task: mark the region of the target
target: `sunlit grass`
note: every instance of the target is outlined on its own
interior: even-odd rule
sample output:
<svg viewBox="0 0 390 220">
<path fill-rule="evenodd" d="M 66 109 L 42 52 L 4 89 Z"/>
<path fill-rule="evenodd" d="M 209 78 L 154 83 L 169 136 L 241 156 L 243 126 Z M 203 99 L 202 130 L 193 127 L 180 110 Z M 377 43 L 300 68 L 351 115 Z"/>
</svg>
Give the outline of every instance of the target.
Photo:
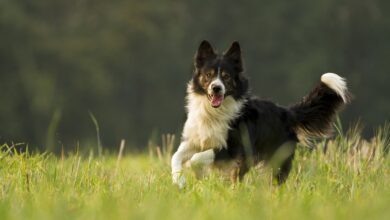
<svg viewBox="0 0 390 220">
<path fill-rule="evenodd" d="M 125 155 L 118 161 L 118 155 L 104 155 L 100 157 L 73 155 L 58 157 L 48 154 L 35 154 L 21 153 L 6 144 L 1 147 L 0 160 L 0 219 L 265 219 L 390 219 L 390 158 L 386 151 L 389 147 L 389 126 L 384 126 L 372 140 L 363 140 L 359 134 L 359 129 L 355 129 L 344 135 L 340 135 L 332 140 L 317 143 L 314 151 L 300 146 L 297 154 L 293 170 L 285 185 L 279 187 L 272 184 L 271 172 L 266 169 L 252 170 L 240 184 L 232 185 L 216 174 L 202 180 L 195 180 L 191 172 L 187 171 L 188 185 L 181 191 L 171 184 L 170 170 L 166 155 L 151 154 Z"/>
</svg>

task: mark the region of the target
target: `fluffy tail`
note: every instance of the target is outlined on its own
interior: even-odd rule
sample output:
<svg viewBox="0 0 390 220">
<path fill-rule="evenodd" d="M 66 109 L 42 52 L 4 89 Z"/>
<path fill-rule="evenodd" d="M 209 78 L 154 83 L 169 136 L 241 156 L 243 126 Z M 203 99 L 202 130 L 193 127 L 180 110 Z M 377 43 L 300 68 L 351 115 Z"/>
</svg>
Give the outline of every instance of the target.
<svg viewBox="0 0 390 220">
<path fill-rule="evenodd" d="M 321 76 L 321 83 L 312 90 L 300 103 L 293 105 L 290 109 L 293 113 L 295 117 L 295 126 L 294 128 L 300 141 L 306 142 L 312 138 L 328 136 L 332 130 L 332 123 L 339 109 L 350 101 L 350 95 L 348 91 L 345 79 L 334 73 L 326 73 Z"/>
</svg>

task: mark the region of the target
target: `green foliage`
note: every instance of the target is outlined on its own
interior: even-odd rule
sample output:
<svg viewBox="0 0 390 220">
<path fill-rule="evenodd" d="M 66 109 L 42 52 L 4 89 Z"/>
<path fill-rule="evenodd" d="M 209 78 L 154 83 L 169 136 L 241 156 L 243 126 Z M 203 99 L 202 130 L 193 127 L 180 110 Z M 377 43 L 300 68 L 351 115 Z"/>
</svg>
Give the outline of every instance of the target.
<svg viewBox="0 0 390 220">
<path fill-rule="evenodd" d="M 247 72 L 255 93 L 286 105 L 299 100 L 317 83 L 322 73 L 332 71 L 346 77 L 356 98 L 343 116 L 344 123 L 360 118 L 370 127 L 389 119 L 390 109 L 388 87 L 390 65 L 388 61 L 390 31 L 389 2 L 381 0 L 338 1 L 334 0 L 307 1 L 234 1 L 230 0 L 196 1 L 148 0 L 144 1 L 126 0 L 105 1 L 99 0 L 36 0 L 32 1 L 14 0 L 2 0 L 0 4 L 0 80 L 1 84 L 0 101 L 0 142 L 26 141 L 41 150 L 43 145 L 57 153 L 62 147 L 72 150 L 79 141 L 83 147 L 95 142 L 96 132 L 88 114 L 89 109 L 99 120 L 103 146 L 116 146 L 122 137 L 135 146 L 145 142 L 151 132 L 158 129 L 164 133 L 175 133 L 180 129 L 184 114 L 184 95 L 186 81 L 190 78 L 193 53 L 201 40 L 208 39 L 221 51 L 228 47 L 231 41 L 238 40 L 242 43 Z"/>
<path fill-rule="evenodd" d="M 195 180 L 190 170 L 185 174 L 189 177 L 188 185 L 184 190 L 179 190 L 171 184 L 170 170 L 164 159 L 142 155 L 111 156 L 107 155 L 95 158 L 91 155 L 86 158 L 76 153 L 58 158 L 48 154 L 37 154 L 21 153 L 15 149 L 19 146 L 1 146 L 0 161 L 0 219 L 156 219 L 322 219 L 388 219 L 390 215 L 388 207 L 390 200 L 390 157 L 384 150 L 389 147 L 389 134 L 381 132 L 390 129 L 386 125 L 377 136 L 369 141 L 362 139 L 356 129 L 352 129 L 343 136 L 330 141 L 318 143 L 313 151 L 303 148 L 299 148 L 292 172 L 285 185 L 280 187 L 273 185 L 271 172 L 264 168 L 253 169 L 240 184 L 232 185 L 216 173 L 202 180 Z"/>
<path fill-rule="evenodd" d="M 95 126 L 96 130 L 97 141 L 98 155 L 101 156 L 102 156 L 102 150 L 103 152 L 100 136 L 100 130 L 98 122 L 96 118 L 93 114 L 93 113 L 89 112 L 91 113 L 89 113 L 92 121 Z"/>
</svg>

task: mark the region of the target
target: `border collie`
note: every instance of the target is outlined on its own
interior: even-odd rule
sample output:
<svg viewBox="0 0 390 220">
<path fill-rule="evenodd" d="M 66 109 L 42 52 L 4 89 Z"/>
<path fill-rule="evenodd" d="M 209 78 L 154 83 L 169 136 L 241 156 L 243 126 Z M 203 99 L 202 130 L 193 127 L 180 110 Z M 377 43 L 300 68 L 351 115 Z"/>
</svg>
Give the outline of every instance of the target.
<svg viewBox="0 0 390 220">
<path fill-rule="evenodd" d="M 187 119 L 184 125 L 181 143 L 171 160 L 173 183 L 181 188 L 185 186 L 185 179 L 182 173 L 183 163 L 189 161 L 191 165 L 217 165 L 221 162 L 229 162 L 230 166 L 228 171 L 232 180 L 241 180 L 249 168 L 263 161 L 272 166 L 275 178 L 280 185 L 285 181 L 291 169 L 296 142 L 307 143 L 313 138 L 325 137 L 330 133 L 335 116 L 340 108 L 351 100 L 346 84 L 345 79 L 333 73 L 326 73 L 321 76 L 321 81 L 300 103 L 287 107 L 279 106 L 271 102 L 258 99 L 250 94 L 248 80 L 243 72 L 243 64 L 239 42 L 233 42 L 229 49 L 223 54 L 216 53 L 208 41 L 202 41 L 196 53 L 194 64 L 194 72 L 187 88 Z"/>
</svg>

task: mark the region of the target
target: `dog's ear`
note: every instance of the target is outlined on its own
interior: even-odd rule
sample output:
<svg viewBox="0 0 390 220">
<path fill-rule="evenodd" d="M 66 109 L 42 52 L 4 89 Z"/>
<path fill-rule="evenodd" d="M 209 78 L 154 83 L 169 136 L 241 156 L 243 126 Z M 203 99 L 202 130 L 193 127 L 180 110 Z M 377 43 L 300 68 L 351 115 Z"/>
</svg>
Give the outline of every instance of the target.
<svg viewBox="0 0 390 220">
<path fill-rule="evenodd" d="M 215 54 L 214 50 L 209 42 L 205 40 L 203 40 L 200 45 L 195 55 L 195 67 L 198 68 L 202 67 L 207 59 L 214 58 L 216 57 L 216 52 Z"/>
<path fill-rule="evenodd" d="M 239 71 L 243 71 L 243 66 L 241 52 L 241 48 L 238 42 L 236 41 L 234 41 L 231 45 L 229 49 L 224 53 L 224 58 L 225 56 L 228 60 L 229 59 L 235 64 Z"/>
</svg>

